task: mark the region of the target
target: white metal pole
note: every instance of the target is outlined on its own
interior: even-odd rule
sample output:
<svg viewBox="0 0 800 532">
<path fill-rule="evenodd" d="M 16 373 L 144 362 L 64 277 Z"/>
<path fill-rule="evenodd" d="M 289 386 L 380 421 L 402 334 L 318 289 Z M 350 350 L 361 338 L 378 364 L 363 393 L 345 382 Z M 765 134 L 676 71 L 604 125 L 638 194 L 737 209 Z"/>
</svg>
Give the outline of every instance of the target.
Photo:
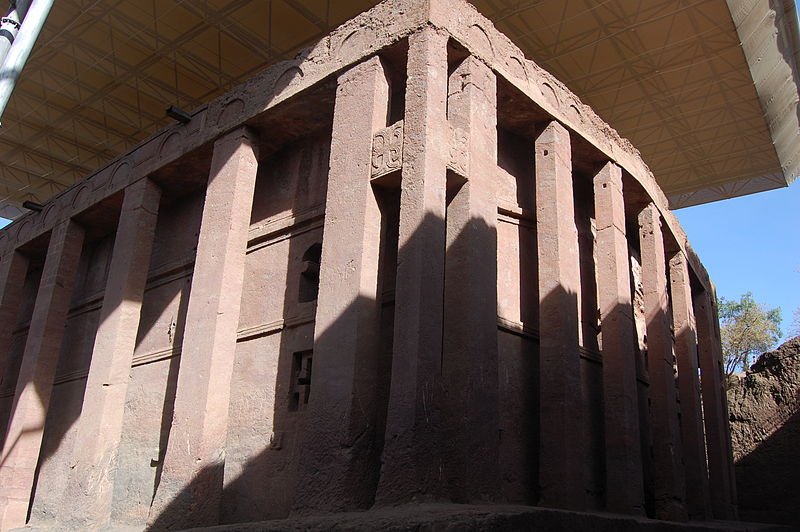
<svg viewBox="0 0 800 532">
<path fill-rule="evenodd" d="M 2 65 L 18 33 L 21 23 L 23 20 L 30 4 L 29 0 L 12 0 L 8 14 L 0 20 L 0 65 Z"/>
<path fill-rule="evenodd" d="M 33 0 L 16 37 L 0 69 L 0 118 L 3 113 L 13 91 L 16 82 L 29 56 L 53 4 L 54 0 Z"/>
</svg>

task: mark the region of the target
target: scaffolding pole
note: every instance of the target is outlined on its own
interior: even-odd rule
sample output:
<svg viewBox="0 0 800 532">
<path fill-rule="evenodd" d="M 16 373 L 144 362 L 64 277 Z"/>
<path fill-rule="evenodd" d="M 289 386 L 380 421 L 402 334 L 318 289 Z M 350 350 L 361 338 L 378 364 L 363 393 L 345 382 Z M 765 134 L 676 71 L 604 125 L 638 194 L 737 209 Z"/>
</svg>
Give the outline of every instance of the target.
<svg viewBox="0 0 800 532">
<path fill-rule="evenodd" d="M 16 18 L 20 19 L 20 11 L 24 17 L 16 35 L 9 31 L 13 41 L 0 68 L 0 119 L 14 89 L 17 80 L 29 56 L 53 4 L 54 0 L 32 0 L 26 14 L 23 12 L 29 0 L 21 0 L 15 3 L 17 9 L 12 9 L 10 14 L 15 13 Z M 4 25 L 14 26 L 12 17 L 6 17 L 9 21 L 3 20 Z"/>
<path fill-rule="evenodd" d="M 23 21 L 28 9 L 30 2 L 29 0 L 12 0 L 7 15 L 0 20 L 0 65 L 2 65 L 19 31 L 22 20 Z"/>
</svg>

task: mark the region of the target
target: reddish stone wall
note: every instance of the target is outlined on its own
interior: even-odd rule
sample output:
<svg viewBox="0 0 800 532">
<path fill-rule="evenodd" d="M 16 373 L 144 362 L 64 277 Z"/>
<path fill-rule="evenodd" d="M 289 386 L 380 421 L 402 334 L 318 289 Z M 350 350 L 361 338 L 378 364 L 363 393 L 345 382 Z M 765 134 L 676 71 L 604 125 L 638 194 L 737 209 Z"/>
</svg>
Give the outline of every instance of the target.
<svg viewBox="0 0 800 532">
<path fill-rule="evenodd" d="M 719 337 L 714 325 L 713 289 L 639 156 L 573 95 L 527 59 L 467 5 L 394 0 L 360 16 L 295 61 L 277 66 L 195 114 L 189 125 L 169 128 L 35 214 L 0 232 L 0 313 L 17 325 L 1 333 L 0 422 L 7 433 L 0 470 L 0 530 L 31 523 L 73 529 L 114 524 L 164 529 L 261 520 L 406 502 L 505 502 L 678 519 L 735 517 L 724 401 L 718 385 Z M 694 347 L 700 349 L 705 423 L 710 460 L 693 466 L 722 496 L 699 502 L 685 491 L 681 446 L 675 378 L 699 389 L 697 374 L 672 356 L 670 282 L 679 278 L 665 263 L 678 257 L 687 269 L 682 282 L 698 317 L 672 326 L 692 329 Z M 84 238 L 65 319 L 41 295 L 61 293 L 48 274 L 77 250 L 54 246 L 77 230 Z M 698 395 L 681 397 L 681 405 L 700 408 Z M 634 255 L 642 274 L 629 270 Z"/>
</svg>

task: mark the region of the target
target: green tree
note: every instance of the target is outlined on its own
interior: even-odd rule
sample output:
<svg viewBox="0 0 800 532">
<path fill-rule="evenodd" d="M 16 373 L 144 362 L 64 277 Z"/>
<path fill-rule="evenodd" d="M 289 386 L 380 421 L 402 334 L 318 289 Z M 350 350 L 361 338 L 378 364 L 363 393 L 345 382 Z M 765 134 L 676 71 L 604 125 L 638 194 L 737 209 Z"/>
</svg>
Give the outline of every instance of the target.
<svg viewBox="0 0 800 532">
<path fill-rule="evenodd" d="M 720 330 L 726 378 L 730 378 L 737 370 L 745 370 L 750 367 L 751 359 L 770 349 L 781 336 L 780 326 L 781 320 L 781 311 L 780 307 L 768 310 L 762 305 L 756 302 L 751 293 L 747 291 L 738 301 L 720 298 L 719 305 Z"/>
</svg>

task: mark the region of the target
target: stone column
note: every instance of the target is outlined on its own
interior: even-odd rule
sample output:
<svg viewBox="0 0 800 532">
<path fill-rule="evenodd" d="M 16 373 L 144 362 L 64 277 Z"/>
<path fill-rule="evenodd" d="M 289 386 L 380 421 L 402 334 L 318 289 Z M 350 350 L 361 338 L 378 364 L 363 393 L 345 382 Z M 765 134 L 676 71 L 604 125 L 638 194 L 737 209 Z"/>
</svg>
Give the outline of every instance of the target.
<svg viewBox="0 0 800 532">
<path fill-rule="evenodd" d="M 539 285 L 540 443 L 539 472 L 542 505 L 579 510 L 585 506 L 583 423 L 580 368 L 578 301 L 580 278 L 578 239 L 575 221 L 570 140 L 569 133 L 560 123 L 553 121 L 535 139 L 535 166 Z"/>
<path fill-rule="evenodd" d="M 606 510 L 617 513 L 643 514 L 644 494 L 636 374 L 635 326 L 633 319 L 630 266 L 625 221 L 625 208 L 620 167 L 609 161 L 594 177 L 595 218 L 597 227 L 596 246 L 596 261 L 598 300 L 601 324 L 601 347 L 603 362 L 606 475 Z"/>
<path fill-rule="evenodd" d="M 735 473 L 735 465 L 733 459 L 733 452 L 730 425 L 729 409 L 727 398 L 727 386 L 724 375 L 723 357 L 721 345 L 721 334 L 720 327 L 719 314 L 716 295 L 712 300 L 713 320 L 714 336 L 717 340 L 719 348 L 716 352 L 717 360 L 722 388 L 721 398 L 723 415 L 722 419 L 724 432 L 724 441 L 726 449 L 726 455 L 725 460 L 727 464 L 728 472 L 728 482 L 730 493 L 729 519 L 739 519 L 738 512 L 738 500 L 737 485 Z"/>
<path fill-rule="evenodd" d="M 681 410 L 681 430 L 686 476 L 686 494 L 688 511 L 690 519 L 704 519 L 710 516 L 708 474 L 698 371 L 698 355 L 689 271 L 686 258 L 682 251 L 678 251 L 669 261 L 669 274 L 671 287 L 673 328 L 675 336 L 675 351 L 678 368 L 678 381 Z"/>
<path fill-rule="evenodd" d="M 654 491 L 657 517 L 661 519 L 686 520 L 685 494 L 674 368 L 674 361 L 669 317 L 667 311 L 667 284 L 666 263 L 660 213 L 651 202 L 639 214 L 640 241 L 647 342 L 647 366 L 650 379 L 650 392 L 654 465 Z"/>
<path fill-rule="evenodd" d="M 706 289 L 694 295 L 694 310 L 696 319 L 699 349 L 699 361 L 701 373 L 701 386 L 703 415 L 707 448 L 709 475 L 709 487 L 713 517 L 717 519 L 735 519 L 734 498 L 732 488 L 734 481 L 730 466 L 732 462 L 728 444 L 729 433 L 727 417 L 725 384 L 723 374 L 721 348 L 716 311 L 713 304 L 713 295 Z"/>
<path fill-rule="evenodd" d="M 448 121 L 458 134 L 466 136 L 466 180 L 454 194 L 447 208 L 447 238 L 442 372 L 445 437 L 448 446 L 444 472 L 451 500 L 461 502 L 497 499 L 500 492 L 499 465 L 497 286 L 497 207 L 495 178 L 497 165 L 497 113 L 496 80 L 494 73 L 476 58 L 469 56 L 450 75 L 448 103 Z"/>
<path fill-rule="evenodd" d="M 139 323 L 141 306 L 148 272 L 160 198 L 160 189 L 146 178 L 126 188 L 112 255 L 84 396 L 70 467 L 68 488 L 64 508 L 65 518 L 74 521 L 71 526 L 76 529 L 107 522 L 110 517 L 114 478 L 117 466 L 117 455 L 121 434 L 126 396 Z"/>
<path fill-rule="evenodd" d="M 38 462 L 49 404 L 71 297 L 84 239 L 84 230 L 70 219 L 55 225 L 52 231 L 20 369 L 0 467 L 0 531 L 23 526 L 26 520 Z"/>
<path fill-rule="evenodd" d="M 370 507 L 373 500 L 380 458 L 374 448 L 376 363 L 379 352 L 380 316 L 381 305 L 378 292 L 378 266 L 380 246 L 381 214 L 370 182 L 373 134 L 386 126 L 389 101 L 389 84 L 380 58 L 373 57 L 348 70 L 339 77 L 334 113 L 325 215 L 324 237 L 315 327 L 314 360 L 312 377 L 313 389 L 305 415 L 300 476 L 294 508 L 327 511 L 342 511 Z"/>
<path fill-rule="evenodd" d="M 427 26 L 409 37 L 404 126 L 403 167 L 402 171 L 392 373 L 383 461 L 377 497 L 379 504 L 412 500 L 436 499 L 443 497 L 441 476 L 443 443 L 441 439 L 440 404 L 445 247 L 446 167 L 449 134 L 446 120 L 447 72 L 447 34 Z"/>
<path fill-rule="evenodd" d="M 229 401 L 244 272 L 246 248 L 257 168 L 257 141 L 253 133 L 243 126 L 217 139 L 215 143 L 202 217 L 188 306 L 172 422 L 163 469 L 148 520 L 149 529 L 173 529 L 212 525 L 218 522 L 222 488 Z"/>
<path fill-rule="evenodd" d="M 6 373 L 11 346 L 12 334 L 17 321 L 21 295 L 28 269 L 28 259 L 21 252 L 14 250 L 9 250 L 0 260 L 0 325 L 0 375 L 0 389 L 8 377 Z M 1 427 L 0 434 L 1 439 L 5 427 Z"/>
</svg>

